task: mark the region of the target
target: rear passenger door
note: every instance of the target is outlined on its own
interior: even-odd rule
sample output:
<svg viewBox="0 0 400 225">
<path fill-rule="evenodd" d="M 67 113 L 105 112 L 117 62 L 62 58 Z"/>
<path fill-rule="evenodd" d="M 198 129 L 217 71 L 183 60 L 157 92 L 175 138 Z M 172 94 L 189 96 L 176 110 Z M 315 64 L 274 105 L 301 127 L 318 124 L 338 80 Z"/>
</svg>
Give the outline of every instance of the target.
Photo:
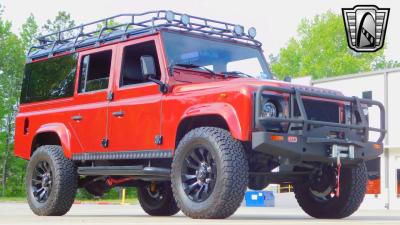
<svg viewBox="0 0 400 225">
<path fill-rule="evenodd" d="M 116 77 L 114 87 L 114 99 L 110 102 L 109 109 L 109 124 L 110 144 L 109 151 L 122 152 L 142 150 L 154 150 L 159 148 L 159 143 L 155 143 L 155 138 L 161 134 L 160 116 L 161 112 L 161 99 L 162 95 L 159 90 L 159 86 L 156 83 L 148 81 L 142 79 L 142 73 L 140 63 L 140 56 L 151 56 L 155 59 L 156 67 L 157 79 L 166 78 L 161 73 L 159 60 L 161 61 L 157 52 L 156 44 L 156 40 L 150 37 L 146 39 L 135 40 L 121 44 L 118 48 L 118 59 L 116 64 L 120 68 L 116 68 Z"/>
<path fill-rule="evenodd" d="M 112 80 L 114 68 L 115 48 L 114 46 L 106 46 L 108 47 L 99 48 L 81 53 L 79 57 L 79 74 L 76 82 L 75 101 L 75 108 L 70 116 L 70 122 L 73 128 L 74 135 L 78 138 L 80 146 L 85 153 L 105 151 L 108 147 L 107 119 L 108 113 L 107 113 L 109 101 L 107 100 L 112 87 Z"/>
</svg>

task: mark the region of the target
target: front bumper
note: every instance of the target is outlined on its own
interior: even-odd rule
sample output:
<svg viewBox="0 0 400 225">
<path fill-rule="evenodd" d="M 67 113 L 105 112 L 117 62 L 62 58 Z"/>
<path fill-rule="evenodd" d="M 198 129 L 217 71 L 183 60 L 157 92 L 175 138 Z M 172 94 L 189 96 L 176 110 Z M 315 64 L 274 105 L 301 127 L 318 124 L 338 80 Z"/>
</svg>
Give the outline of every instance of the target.
<svg viewBox="0 0 400 225">
<path fill-rule="evenodd" d="M 332 139 L 325 142 L 314 142 L 308 138 L 301 136 L 285 134 L 280 134 L 277 136 L 283 136 L 277 140 L 276 135 L 278 134 L 269 132 L 253 132 L 252 137 L 252 142 L 253 150 L 265 153 L 277 157 L 285 158 L 297 161 L 306 161 L 329 162 L 336 162 L 337 159 L 335 154 L 333 154 L 333 145 L 349 148 L 353 145 L 354 151 L 353 156 L 342 154 L 341 159 L 343 163 L 354 163 L 362 161 L 367 161 L 376 158 L 383 153 L 383 148 L 382 144 L 371 142 L 366 142 L 359 145 L 361 143 L 354 143 L 350 141 L 336 140 Z"/>
<path fill-rule="evenodd" d="M 367 161 L 376 158 L 383 153 L 383 146 L 382 142 L 386 133 L 385 128 L 385 114 L 383 105 L 379 102 L 355 97 L 348 97 L 302 90 L 295 88 L 291 88 L 268 86 L 263 86 L 256 92 L 255 99 L 255 103 L 254 128 L 256 131 L 252 133 L 252 146 L 253 150 L 265 153 L 276 157 L 304 161 L 335 162 L 337 159 L 337 149 L 341 149 L 343 152 L 339 151 L 339 155 L 343 163 L 353 163 L 361 161 Z M 353 116 L 359 118 L 353 124 L 349 124 L 319 121 L 308 119 L 303 102 L 303 96 L 321 99 L 322 102 L 325 99 L 340 101 L 349 105 Z M 276 94 L 289 94 L 289 116 L 283 117 L 261 117 L 261 105 L 264 92 L 270 92 Z M 369 127 L 368 119 L 362 112 L 361 104 L 372 106 L 377 106 L 380 110 L 380 128 Z M 283 123 L 296 124 L 298 130 L 283 132 L 269 132 L 267 126 L 272 123 Z M 369 131 L 378 132 L 379 136 L 376 142 L 368 141 Z M 300 116 L 295 117 L 293 113 L 296 104 L 300 112 Z M 331 133 L 340 134 L 340 137 L 332 137 Z"/>
</svg>

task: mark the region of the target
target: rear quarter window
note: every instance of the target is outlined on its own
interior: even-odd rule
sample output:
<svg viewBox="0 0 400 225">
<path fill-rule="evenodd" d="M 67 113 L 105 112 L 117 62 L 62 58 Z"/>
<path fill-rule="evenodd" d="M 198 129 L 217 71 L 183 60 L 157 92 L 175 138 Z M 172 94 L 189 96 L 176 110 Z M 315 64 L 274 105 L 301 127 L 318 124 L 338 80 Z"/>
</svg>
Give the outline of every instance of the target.
<svg viewBox="0 0 400 225">
<path fill-rule="evenodd" d="M 26 64 L 25 69 L 25 74 L 21 91 L 21 103 L 28 103 L 56 99 L 73 96 L 77 61 L 77 53 L 53 58 L 43 61 Z"/>
</svg>

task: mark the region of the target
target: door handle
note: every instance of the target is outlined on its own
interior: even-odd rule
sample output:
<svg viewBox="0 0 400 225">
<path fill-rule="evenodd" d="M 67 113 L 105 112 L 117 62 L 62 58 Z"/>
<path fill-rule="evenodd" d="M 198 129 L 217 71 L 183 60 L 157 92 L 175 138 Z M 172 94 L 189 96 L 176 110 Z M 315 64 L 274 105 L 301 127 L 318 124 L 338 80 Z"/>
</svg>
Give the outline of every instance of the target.
<svg viewBox="0 0 400 225">
<path fill-rule="evenodd" d="M 80 115 L 75 115 L 71 117 L 72 120 L 76 121 L 80 121 L 84 118 Z"/>
<path fill-rule="evenodd" d="M 112 115 L 116 117 L 123 117 L 124 116 L 124 112 L 122 111 L 115 111 L 117 112 L 113 112 Z"/>
</svg>

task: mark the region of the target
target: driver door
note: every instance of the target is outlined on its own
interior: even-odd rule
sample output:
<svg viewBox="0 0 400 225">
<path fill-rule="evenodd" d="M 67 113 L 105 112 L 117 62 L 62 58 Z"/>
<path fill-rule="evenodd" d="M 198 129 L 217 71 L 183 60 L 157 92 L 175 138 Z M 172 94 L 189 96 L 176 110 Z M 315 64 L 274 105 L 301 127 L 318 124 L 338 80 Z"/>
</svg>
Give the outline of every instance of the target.
<svg viewBox="0 0 400 225">
<path fill-rule="evenodd" d="M 116 72 L 117 79 L 115 79 L 114 88 L 114 99 L 110 102 L 109 109 L 109 135 L 110 139 L 109 146 L 109 151 L 122 152 L 142 150 L 158 150 L 161 143 L 156 143 L 155 139 L 161 135 L 161 101 L 162 95 L 157 84 L 143 79 L 140 61 L 140 57 L 145 55 L 154 57 L 156 64 L 157 79 L 162 78 L 161 73 L 158 55 L 159 55 L 154 37 L 151 37 L 144 40 L 141 38 L 140 42 L 136 40 L 124 43 L 118 46 L 118 50 L 117 64 L 119 68 Z"/>
</svg>

